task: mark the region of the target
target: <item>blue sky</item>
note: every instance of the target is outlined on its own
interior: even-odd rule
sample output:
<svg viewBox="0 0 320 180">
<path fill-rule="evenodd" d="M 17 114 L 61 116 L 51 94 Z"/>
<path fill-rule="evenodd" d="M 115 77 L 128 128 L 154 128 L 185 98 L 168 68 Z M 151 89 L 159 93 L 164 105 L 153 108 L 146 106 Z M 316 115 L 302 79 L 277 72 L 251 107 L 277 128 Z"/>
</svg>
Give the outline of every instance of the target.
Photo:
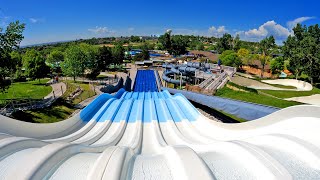
<svg viewBox="0 0 320 180">
<path fill-rule="evenodd" d="M 163 34 L 167 29 L 171 29 L 175 34 L 189 34 L 211 36 L 219 36 L 227 32 L 233 35 L 239 34 L 241 38 L 246 40 L 257 41 L 268 35 L 274 35 L 280 44 L 288 35 L 292 33 L 292 27 L 298 22 L 308 25 L 319 23 L 320 13 L 319 9 L 320 5 L 320 1 L 316 0 L 303 0 L 283 1 L 279 0 L 257 1 L 242 0 L 242 1 L 221 0 L 217 1 L 211 0 L 167 0 L 157 1 L 151 0 L 147 1 L 139 0 L 132 1 L 126 0 L 119 1 L 99 0 L 77 0 L 72 1 L 62 0 L 47 1 L 33 0 L 0 0 L 0 27 L 4 27 L 10 22 L 16 20 L 26 23 L 26 29 L 24 33 L 25 38 L 20 45 L 27 45 L 40 43 L 96 37 L 138 35 L 154 35 Z"/>
</svg>

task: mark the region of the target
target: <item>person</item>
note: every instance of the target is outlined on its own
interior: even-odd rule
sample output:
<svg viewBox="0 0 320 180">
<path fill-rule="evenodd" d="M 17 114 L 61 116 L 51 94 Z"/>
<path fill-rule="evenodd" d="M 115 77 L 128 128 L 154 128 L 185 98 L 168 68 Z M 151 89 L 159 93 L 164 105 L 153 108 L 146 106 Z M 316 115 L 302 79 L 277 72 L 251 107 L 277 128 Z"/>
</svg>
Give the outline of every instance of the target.
<svg viewBox="0 0 320 180">
<path fill-rule="evenodd" d="M 58 83 L 59 81 L 59 79 L 57 75 L 55 78 L 55 82 Z"/>
<path fill-rule="evenodd" d="M 220 59 L 218 61 L 218 65 L 220 72 L 221 74 L 222 72 L 221 63 L 222 65 L 222 63 Z"/>
</svg>

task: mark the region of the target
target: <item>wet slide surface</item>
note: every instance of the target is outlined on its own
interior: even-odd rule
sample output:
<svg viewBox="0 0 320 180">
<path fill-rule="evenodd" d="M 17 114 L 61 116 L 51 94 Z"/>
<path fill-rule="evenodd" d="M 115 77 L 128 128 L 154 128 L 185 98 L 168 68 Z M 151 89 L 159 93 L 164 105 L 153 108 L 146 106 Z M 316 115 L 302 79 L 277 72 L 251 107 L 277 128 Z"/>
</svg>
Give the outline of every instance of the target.
<svg viewBox="0 0 320 180">
<path fill-rule="evenodd" d="M 114 96 L 104 94 L 100 95 L 93 103 L 84 109 L 78 121 L 83 121 L 81 126 L 69 133 L 58 137 L 54 134 L 50 135 L 44 135 L 38 138 L 30 138 L 28 132 L 20 132 L 18 137 L 14 131 L 10 134 L 0 131 L 0 179 L 160 179 L 286 179 L 320 179 L 320 143 L 319 139 L 320 115 L 320 106 L 300 106 L 283 109 L 263 118 L 245 123 L 237 124 L 225 124 L 211 121 L 200 114 L 188 100 L 182 94 L 170 95 L 169 91 L 155 92 L 126 92 L 121 90 Z M 16 127 L 12 124 L 12 128 L 23 129 L 23 126 Z M 41 130 L 33 129 L 34 133 Z"/>
</svg>

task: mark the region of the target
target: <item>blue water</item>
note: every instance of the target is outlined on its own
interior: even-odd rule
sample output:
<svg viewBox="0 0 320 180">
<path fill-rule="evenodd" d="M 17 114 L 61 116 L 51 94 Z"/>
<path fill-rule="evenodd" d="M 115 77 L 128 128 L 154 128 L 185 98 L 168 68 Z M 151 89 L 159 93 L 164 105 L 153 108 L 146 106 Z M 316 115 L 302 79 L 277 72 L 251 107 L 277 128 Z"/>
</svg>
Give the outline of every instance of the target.
<svg viewBox="0 0 320 180">
<path fill-rule="evenodd" d="M 153 70 L 138 70 L 137 73 L 135 81 L 134 90 L 134 92 L 149 92 L 147 91 L 153 92 L 157 92 L 158 90 L 156 82 L 156 78 Z"/>
</svg>

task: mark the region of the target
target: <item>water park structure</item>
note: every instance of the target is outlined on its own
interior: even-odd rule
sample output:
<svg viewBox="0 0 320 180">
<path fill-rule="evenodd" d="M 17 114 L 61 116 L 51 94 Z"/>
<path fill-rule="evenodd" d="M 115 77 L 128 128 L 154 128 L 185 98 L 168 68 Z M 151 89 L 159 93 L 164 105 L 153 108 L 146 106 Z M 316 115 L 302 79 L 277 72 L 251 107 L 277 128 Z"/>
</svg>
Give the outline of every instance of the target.
<svg viewBox="0 0 320 180">
<path fill-rule="evenodd" d="M 49 124 L 34 124 L 15 120 L 4 116 L 0 116 L 0 179 L 149 179 L 314 179 L 318 179 L 320 175 L 319 137 L 320 117 L 320 107 L 308 105 L 296 106 L 280 110 L 256 120 L 237 124 L 225 124 L 212 121 L 201 114 L 190 102 L 186 97 L 180 94 L 171 95 L 167 90 L 159 91 L 156 73 L 152 70 L 138 70 L 132 92 L 121 89 L 114 95 L 102 94 L 79 113 L 72 117 L 61 122 Z M 183 67 L 190 69 L 194 67 Z"/>
<path fill-rule="evenodd" d="M 165 82 L 170 83 L 177 85 L 184 85 L 187 83 L 191 84 L 196 85 L 201 89 L 206 92 L 211 92 L 221 87 L 223 87 L 228 80 L 228 78 L 234 76 L 232 75 L 236 72 L 236 68 L 232 67 L 215 64 L 209 63 L 192 62 L 188 62 L 185 64 L 177 64 L 179 65 L 171 64 L 163 64 L 162 67 L 166 70 L 163 74 L 162 78 Z"/>
</svg>

